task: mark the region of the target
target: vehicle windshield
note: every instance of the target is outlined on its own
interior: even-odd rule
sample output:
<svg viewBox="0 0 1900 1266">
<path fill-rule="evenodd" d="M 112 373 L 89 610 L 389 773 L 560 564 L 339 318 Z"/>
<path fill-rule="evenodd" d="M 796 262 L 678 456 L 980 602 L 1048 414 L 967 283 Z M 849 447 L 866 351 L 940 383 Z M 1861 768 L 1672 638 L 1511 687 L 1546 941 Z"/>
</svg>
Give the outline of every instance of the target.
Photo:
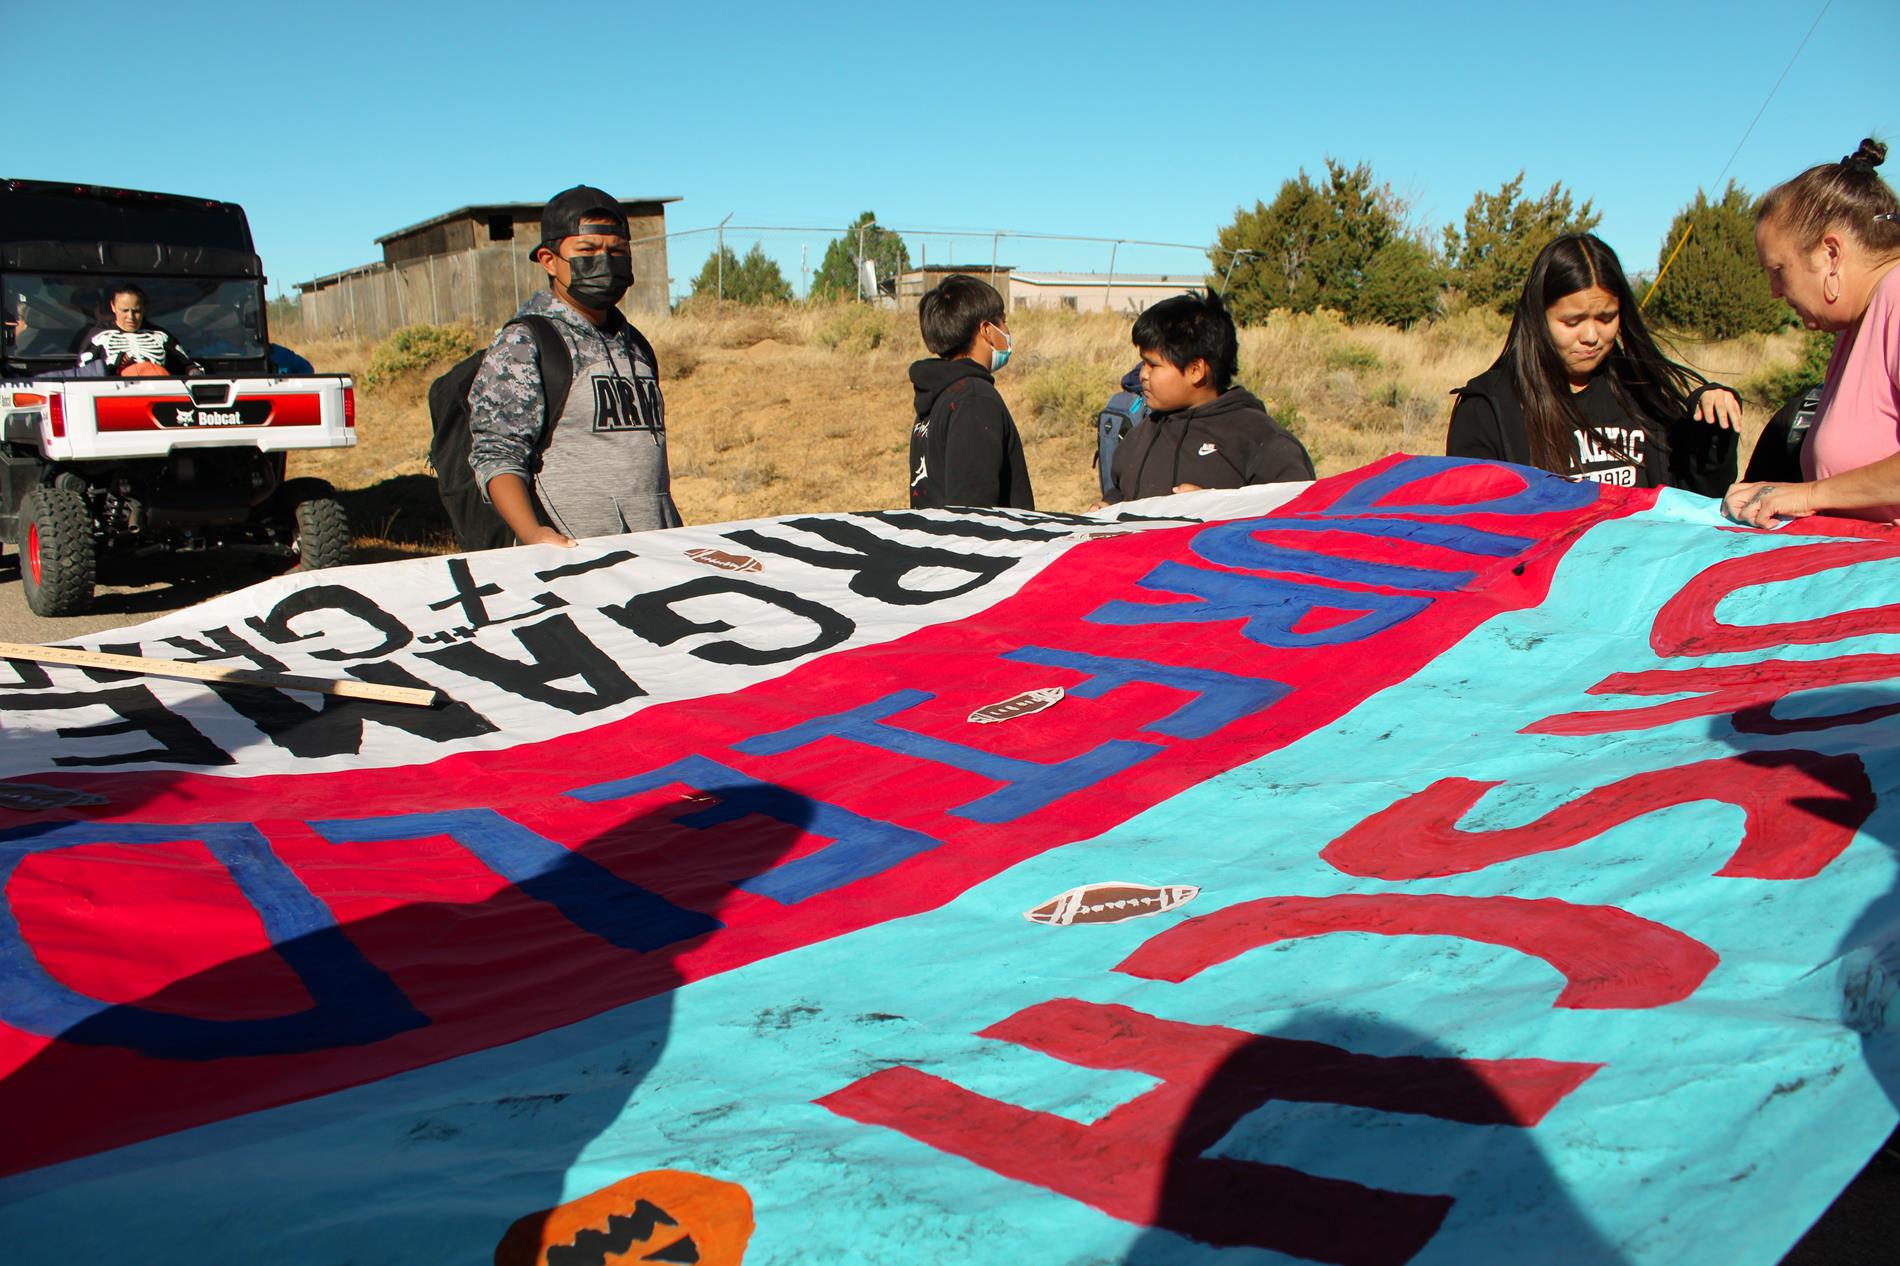
<svg viewBox="0 0 1900 1266">
<path fill-rule="evenodd" d="M 166 331 L 188 356 L 201 362 L 225 359 L 255 359 L 266 355 L 262 287 L 258 281 L 159 277 L 128 278 L 145 296 L 143 325 Z M 112 325 L 112 290 L 121 280 L 93 275 L 9 273 L 0 278 L 0 318 L 4 318 L 4 346 L 8 359 L 77 360 L 87 337 Z"/>
</svg>

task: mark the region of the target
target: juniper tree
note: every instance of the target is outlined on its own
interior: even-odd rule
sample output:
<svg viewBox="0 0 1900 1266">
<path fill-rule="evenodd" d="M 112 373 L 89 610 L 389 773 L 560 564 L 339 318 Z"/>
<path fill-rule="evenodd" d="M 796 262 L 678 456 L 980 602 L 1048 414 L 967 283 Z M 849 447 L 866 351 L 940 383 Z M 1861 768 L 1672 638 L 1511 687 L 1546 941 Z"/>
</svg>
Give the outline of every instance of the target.
<svg viewBox="0 0 1900 1266">
<path fill-rule="evenodd" d="M 1771 332 L 1784 325 L 1788 310 L 1774 298 L 1756 255 L 1754 240 L 1754 200 L 1732 180 L 1719 200 L 1711 201 L 1703 190 L 1674 218 L 1658 256 L 1659 278 L 1648 300 L 1645 313 L 1662 322 L 1710 338 L 1731 338 L 1747 332 Z"/>
<path fill-rule="evenodd" d="M 1370 167 L 1363 163 L 1350 167 L 1327 157 L 1325 181 L 1317 184 L 1303 171 L 1283 183 L 1273 203 L 1237 210 L 1234 221 L 1218 231 L 1208 284 L 1217 289 L 1225 282 L 1227 306 L 1240 323 L 1260 323 L 1274 307 L 1306 312 L 1323 306 L 1354 315 L 1367 268 L 1376 253 L 1403 234 L 1404 205 L 1387 184 L 1375 184 Z"/>
<path fill-rule="evenodd" d="M 877 224 L 874 211 L 866 210 L 841 236 L 830 241 L 819 266 L 812 276 L 810 297 L 815 300 L 856 297 L 859 290 L 860 258 L 872 261 L 879 279 L 890 278 L 910 268 L 910 258 L 903 237 Z"/>
<path fill-rule="evenodd" d="M 1478 192 L 1465 214 L 1463 232 L 1451 225 L 1444 229 L 1443 248 L 1449 283 L 1463 292 L 1469 302 L 1508 313 L 1515 307 L 1536 256 L 1552 240 L 1565 233 L 1588 232 L 1602 219 L 1587 198 L 1579 208 L 1559 181 L 1538 198 L 1523 197 L 1524 171 L 1492 193 Z"/>
<path fill-rule="evenodd" d="M 777 263 L 764 253 L 761 244 L 755 243 L 742 260 L 728 247 L 721 247 L 712 252 L 692 284 L 691 295 L 719 296 L 722 286 L 724 299 L 745 304 L 761 304 L 790 301 L 793 296 L 792 288 L 783 276 Z"/>
</svg>

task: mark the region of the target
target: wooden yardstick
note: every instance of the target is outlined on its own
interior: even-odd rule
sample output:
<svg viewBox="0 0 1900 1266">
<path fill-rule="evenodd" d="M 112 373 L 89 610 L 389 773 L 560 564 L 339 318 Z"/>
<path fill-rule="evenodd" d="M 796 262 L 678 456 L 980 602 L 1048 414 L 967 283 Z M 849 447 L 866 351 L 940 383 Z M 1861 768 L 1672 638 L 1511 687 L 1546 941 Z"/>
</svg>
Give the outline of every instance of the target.
<svg viewBox="0 0 1900 1266">
<path fill-rule="evenodd" d="M 317 692 L 334 696 L 425 707 L 435 705 L 442 696 L 434 689 L 387 685 L 351 680 L 334 680 L 257 670 L 114 654 L 84 649 L 0 642 L 0 658 L 119 671 L 144 675 Z"/>
</svg>

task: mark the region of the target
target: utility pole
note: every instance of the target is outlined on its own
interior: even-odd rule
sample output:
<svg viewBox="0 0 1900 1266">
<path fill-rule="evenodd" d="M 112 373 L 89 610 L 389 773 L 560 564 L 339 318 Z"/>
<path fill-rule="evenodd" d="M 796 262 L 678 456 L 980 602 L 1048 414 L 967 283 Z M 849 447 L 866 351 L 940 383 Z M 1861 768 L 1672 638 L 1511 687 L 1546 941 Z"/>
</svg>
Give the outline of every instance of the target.
<svg viewBox="0 0 1900 1266">
<path fill-rule="evenodd" d="M 864 248 L 864 237 L 865 225 L 859 224 L 857 234 L 857 255 L 856 268 L 858 280 L 857 289 L 860 300 L 864 299 L 863 267 L 865 255 Z"/>
<path fill-rule="evenodd" d="M 810 299 L 808 255 L 808 243 L 801 243 L 801 289 L 805 298 Z"/>
<path fill-rule="evenodd" d="M 723 264 L 725 252 L 724 243 L 724 228 L 736 212 L 727 214 L 718 227 L 718 242 L 716 259 L 718 283 L 717 296 L 718 301 L 722 306 L 724 297 L 723 286 Z"/>
</svg>

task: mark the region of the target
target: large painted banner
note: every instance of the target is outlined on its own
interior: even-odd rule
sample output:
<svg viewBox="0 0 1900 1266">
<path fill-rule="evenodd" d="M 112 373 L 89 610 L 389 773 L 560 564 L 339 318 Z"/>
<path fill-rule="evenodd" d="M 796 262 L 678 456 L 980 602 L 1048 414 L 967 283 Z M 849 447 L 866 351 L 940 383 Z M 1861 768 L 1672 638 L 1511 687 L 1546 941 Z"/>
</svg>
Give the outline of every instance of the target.
<svg viewBox="0 0 1900 1266">
<path fill-rule="evenodd" d="M 84 644 L 97 650 L 440 690 L 436 708 L 0 660 L 0 1257 L 9 1263 L 879 1263 L 1775 1263 L 1895 1126 L 1900 1027 L 1900 533 L 1820 518 L 1771 533 L 1727 527 L 1701 498 L 1600 488 L 1505 465 L 1402 456 L 1319 484 L 1178 497 L 1095 518 L 991 511 L 808 516 L 292 576 Z"/>
</svg>

